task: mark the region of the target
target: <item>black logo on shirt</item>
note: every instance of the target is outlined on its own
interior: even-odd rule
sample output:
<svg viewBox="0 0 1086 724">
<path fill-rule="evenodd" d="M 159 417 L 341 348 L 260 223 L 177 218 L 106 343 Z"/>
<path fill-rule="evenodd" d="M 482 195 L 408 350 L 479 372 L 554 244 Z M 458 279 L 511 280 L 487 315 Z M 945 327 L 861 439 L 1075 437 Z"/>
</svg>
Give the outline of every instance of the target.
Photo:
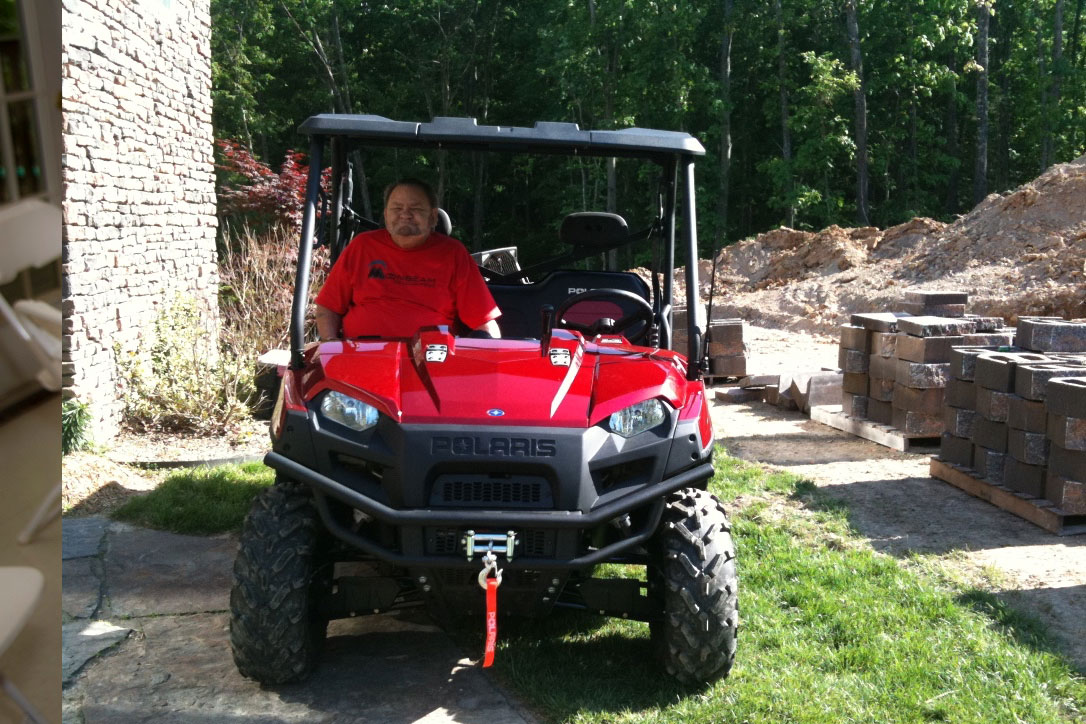
<svg viewBox="0 0 1086 724">
<path fill-rule="evenodd" d="M 368 276 L 369 278 L 386 279 L 385 268 L 387 265 L 383 260 L 376 260 L 370 263 L 370 270 Z"/>
</svg>

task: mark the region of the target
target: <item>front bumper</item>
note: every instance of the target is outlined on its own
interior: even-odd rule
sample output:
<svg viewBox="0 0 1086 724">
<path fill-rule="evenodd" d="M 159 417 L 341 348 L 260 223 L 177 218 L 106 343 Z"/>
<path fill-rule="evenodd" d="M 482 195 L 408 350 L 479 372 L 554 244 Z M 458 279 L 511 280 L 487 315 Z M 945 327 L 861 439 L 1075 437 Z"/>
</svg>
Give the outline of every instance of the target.
<svg viewBox="0 0 1086 724">
<path fill-rule="evenodd" d="M 518 528 L 549 530 L 582 531 L 593 529 L 642 509 L 638 524 L 623 538 L 590 551 L 569 556 L 557 555 L 551 558 L 518 556 L 502 565 L 515 569 L 578 569 L 605 562 L 648 540 L 655 531 L 662 513 L 665 498 L 671 493 L 685 487 L 700 486 L 714 474 L 711 463 L 705 462 L 677 473 L 659 482 L 650 484 L 584 512 L 576 510 L 473 510 L 434 508 L 395 509 L 276 452 L 270 452 L 265 458 L 265 464 L 292 480 L 310 485 L 316 493 L 317 507 L 328 530 L 345 542 L 385 562 L 406 567 L 451 568 L 470 565 L 463 555 L 407 554 L 360 535 L 345 525 L 332 513 L 327 499 L 332 498 L 374 519 L 395 527 L 416 528 L 435 526 L 471 527 L 476 529 L 501 531 Z"/>
</svg>

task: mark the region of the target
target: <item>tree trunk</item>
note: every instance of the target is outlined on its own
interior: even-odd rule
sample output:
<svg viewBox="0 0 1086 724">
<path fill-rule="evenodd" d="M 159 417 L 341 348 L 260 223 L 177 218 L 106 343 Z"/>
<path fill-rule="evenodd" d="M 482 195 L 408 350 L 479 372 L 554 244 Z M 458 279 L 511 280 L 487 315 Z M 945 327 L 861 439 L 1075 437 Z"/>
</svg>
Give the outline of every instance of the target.
<svg viewBox="0 0 1086 724">
<path fill-rule="evenodd" d="M 1059 109 L 1061 85 L 1063 39 L 1063 12 L 1064 0 L 1057 0 L 1054 9 L 1053 40 L 1051 75 L 1051 82 L 1048 95 L 1049 107 L 1050 111 L 1046 119 L 1041 168 L 1042 172 L 1049 166 L 1053 158 L 1053 135 L 1059 131 Z"/>
<path fill-rule="evenodd" d="M 1011 139 L 1013 135 L 1015 105 L 1011 101 L 1011 85 L 1012 77 L 1009 70 L 1015 25 L 1014 7 L 1008 2 L 1003 0 L 992 19 L 996 26 L 990 29 L 990 35 L 997 35 L 999 52 L 991 60 L 990 80 L 998 79 L 999 100 L 995 144 L 995 187 L 1001 189 L 1007 189 L 1011 184 Z"/>
<path fill-rule="evenodd" d="M 728 232 L 728 210 L 730 186 L 730 171 L 732 155 L 731 120 L 732 105 L 731 98 L 731 49 L 734 32 L 732 21 L 733 0 L 724 0 L 724 35 L 721 46 L 720 65 L 722 94 L 721 149 L 719 164 L 720 178 L 720 190 L 718 200 L 719 229 L 717 236 L 717 246 L 722 247 L 727 240 Z"/>
<path fill-rule="evenodd" d="M 606 211 L 610 213 L 617 213 L 617 188 L 616 161 L 615 157 L 608 157 L 606 160 L 606 174 L 607 178 L 606 201 Z M 617 270 L 618 259 L 617 258 L 617 249 L 611 249 L 607 255 L 608 269 Z"/>
<path fill-rule="evenodd" d="M 977 130 L 973 201 L 975 206 L 987 196 L 988 113 L 988 34 L 990 15 L 990 7 L 987 0 L 978 0 L 976 7 L 978 27 L 976 61 L 979 66 L 977 79 L 976 100 Z"/>
<path fill-rule="evenodd" d="M 950 93 L 947 107 L 945 136 L 947 140 L 947 153 L 950 158 L 958 160 L 959 156 L 958 129 L 958 108 L 957 73 L 956 60 L 952 52 L 947 66 L 950 71 Z M 947 215 L 957 213 L 959 207 L 958 203 L 960 175 L 960 165 L 956 164 L 951 167 L 949 174 L 944 208 Z"/>
<path fill-rule="evenodd" d="M 1072 26 L 1067 63 L 1077 70 L 1081 67 L 1083 54 L 1079 54 L 1079 44 L 1081 24 L 1081 20 L 1083 13 L 1084 0 L 1077 0 L 1074 19 Z M 1080 129 L 1082 129 L 1081 115 L 1082 103 L 1072 98 L 1072 105 L 1074 109 L 1070 142 L 1072 148 L 1080 148 L 1078 138 Z"/>
<path fill-rule="evenodd" d="M 865 226 L 869 225 L 868 191 L 869 181 L 867 150 L 867 127 L 865 85 L 864 81 L 858 23 L 856 0 L 846 0 L 846 16 L 852 68 L 860 83 L 854 93 L 854 97 L 857 186 L 857 222 Z"/>
<path fill-rule="evenodd" d="M 795 227 L 794 181 L 792 175 L 792 147 L 789 124 L 789 100 L 787 82 L 787 65 L 785 41 L 785 32 L 781 0 L 775 0 L 775 9 L 777 28 L 778 74 L 780 116 L 782 147 L 782 159 L 785 169 L 785 193 L 787 201 L 786 208 L 785 225 L 789 227 Z"/>
</svg>

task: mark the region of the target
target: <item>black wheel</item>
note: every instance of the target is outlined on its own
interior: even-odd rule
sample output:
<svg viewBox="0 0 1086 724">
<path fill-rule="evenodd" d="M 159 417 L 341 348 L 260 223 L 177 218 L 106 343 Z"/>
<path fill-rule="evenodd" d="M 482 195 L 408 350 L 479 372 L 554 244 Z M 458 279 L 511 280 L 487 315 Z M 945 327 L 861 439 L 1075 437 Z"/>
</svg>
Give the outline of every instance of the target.
<svg viewBox="0 0 1086 724">
<path fill-rule="evenodd" d="M 649 624 L 658 658 L 668 674 L 684 684 L 704 684 L 727 676 L 735 658 L 738 623 L 737 576 L 731 528 L 723 506 L 711 493 L 689 487 L 672 494 L 667 501 L 660 528 L 654 539 L 653 554 L 655 560 L 649 577 L 663 599 L 663 620 Z"/>
<path fill-rule="evenodd" d="M 322 649 L 328 622 L 316 613 L 316 599 L 330 584 L 330 570 L 322 567 L 326 536 L 309 492 L 303 485 L 279 480 L 275 485 L 262 492 L 254 502 L 243 526 L 230 597 L 230 639 L 234 660 L 240 673 L 263 684 L 280 684 L 302 680 L 310 674 Z"/>
</svg>

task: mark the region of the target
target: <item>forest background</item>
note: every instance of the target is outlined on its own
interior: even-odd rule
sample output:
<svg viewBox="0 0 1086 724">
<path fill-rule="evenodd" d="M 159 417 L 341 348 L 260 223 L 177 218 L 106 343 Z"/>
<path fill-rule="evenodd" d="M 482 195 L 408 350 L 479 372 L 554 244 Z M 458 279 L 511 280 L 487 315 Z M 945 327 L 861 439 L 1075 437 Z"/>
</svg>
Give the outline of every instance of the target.
<svg viewBox="0 0 1086 724">
<path fill-rule="evenodd" d="M 492 0 L 212 0 L 214 129 L 221 143 L 220 208 L 228 225 L 246 208 L 236 199 L 304 178 L 305 139 L 296 130 L 305 117 L 318 112 L 353 112 L 424 122 L 436 116 L 472 116 L 481 124 L 529 126 L 538 120 L 575 122 L 590 130 L 639 126 L 687 131 L 701 140 L 708 152 L 697 169 L 699 242 L 704 257 L 714 248 L 781 225 L 816 230 L 832 224 L 887 227 L 920 215 L 950 220 L 992 193 L 1015 187 L 1054 163 L 1071 160 L 1086 151 L 1086 70 L 1083 66 L 1084 0 L 721 0 L 712 4 L 637 0 L 541 0 L 517 4 Z M 585 209 L 618 211 L 636 223 L 652 221 L 647 197 L 634 189 L 652 181 L 633 164 L 597 159 L 541 159 L 378 152 L 355 156 L 361 189 L 354 206 L 366 217 L 379 218 L 379 189 L 396 175 L 420 173 L 433 180 L 462 240 L 473 250 L 517 244 L 541 251 L 555 243 L 557 226 L 564 214 Z M 269 171 L 286 158 L 281 174 Z"/>
</svg>

